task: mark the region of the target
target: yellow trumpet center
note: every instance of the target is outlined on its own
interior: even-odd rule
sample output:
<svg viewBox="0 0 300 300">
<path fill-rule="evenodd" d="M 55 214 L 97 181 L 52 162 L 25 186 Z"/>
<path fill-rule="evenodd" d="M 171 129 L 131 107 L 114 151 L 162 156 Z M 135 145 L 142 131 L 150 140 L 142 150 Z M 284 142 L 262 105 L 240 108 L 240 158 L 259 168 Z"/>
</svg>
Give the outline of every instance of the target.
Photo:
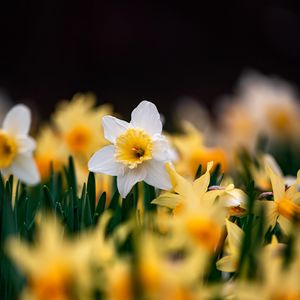
<svg viewBox="0 0 300 300">
<path fill-rule="evenodd" d="M 204 218 L 200 216 L 192 216 L 187 219 L 186 224 L 186 229 L 187 231 L 195 241 L 198 244 L 211 251 L 213 251 L 217 246 L 219 242 L 221 236 L 222 230 L 220 226 L 217 223 L 210 219 Z"/>
<path fill-rule="evenodd" d="M 71 272 L 68 267 L 62 264 L 55 264 L 50 266 L 47 270 L 38 276 L 30 278 L 29 284 L 32 292 L 37 300 L 68 300 L 72 299 L 71 290 L 71 285 L 72 277 Z"/>
<path fill-rule="evenodd" d="M 66 134 L 66 141 L 72 153 L 84 153 L 86 152 L 91 140 L 92 136 L 90 129 L 85 126 L 78 126 L 74 128 L 71 131 Z"/>
<path fill-rule="evenodd" d="M 291 220 L 294 218 L 299 221 L 300 219 L 300 206 L 288 199 L 284 198 L 278 201 L 277 202 L 277 209 L 278 213 L 286 218 Z"/>
<path fill-rule="evenodd" d="M 13 160 L 16 155 L 17 151 L 17 146 L 15 140 L 11 137 L 5 132 L 4 131 L 0 131 L 0 169 L 10 166 Z"/>
<path fill-rule="evenodd" d="M 126 165 L 131 169 L 136 168 L 140 164 L 147 160 L 150 160 L 152 157 L 153 146 L 153 142 L 150 136 L 143 130 L 134 128 L 130 128 L 124 133 L 117 137 L 116 142 L 116 152 L 115 156 L 116 160 Z"/>
</svg>

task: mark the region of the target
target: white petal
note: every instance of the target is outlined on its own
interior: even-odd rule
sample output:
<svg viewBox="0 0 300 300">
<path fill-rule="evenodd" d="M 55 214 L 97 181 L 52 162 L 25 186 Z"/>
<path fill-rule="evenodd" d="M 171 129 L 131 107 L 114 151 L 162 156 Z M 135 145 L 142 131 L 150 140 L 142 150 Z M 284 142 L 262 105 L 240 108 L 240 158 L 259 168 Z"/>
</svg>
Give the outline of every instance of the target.
<svg viewBox="0 0 300 300">
<path fill-rule="evenodd" d="M 132 126 L 127 122 L 119 119 L 112 116 L 104 116 L 102 120 L 104 135 L 105 139 L 106 139 L 112 143 L 115 143 L 117 137 L 123 133 L 129 128 Z"/>
<path fill-rule="evenodd" d="M 18 136 L 17 139 L 18 148 L 18 152 L 21 153 L 31 152 L 35 149 L 36 145 L 36 144 L 33 138 L 26 136 Z"/>
<path fill-rule="evenodd" d="M 22 181 L 27 184 L 32 185 L 37 184 L 40 180 L 40 176 L 36 165 L 34 160 L 31 156 L 25 155 L 19 155 L 14 159 L 13 163 L 10 168 L 12 174 L 17 177 Z"/>
<path fill-rule="evenodd" d="M 144 181 L 150 185 L 151 185 L 160 189 L 166 190 L 170 190 L 172 186 L 170 178 L 166 168 L 163 162 L 157 161 L 153 159 L 151 161 L 147 162 L 146 163 L 147 171 L 147 175 Z"/>
<path fill-rule="evenodd" d="M 11 134 L 16 135 L 27 135 L 29 131 L 30 127 L 31 119 L 31 114 L 29 109 L 25 105 L 21 104 L 15 106 L 7 113 L 3 122 L 3 129 Z"/>
<path fill-rule="evenodd" d="M 125 198 L 130 191 L 131 189 L 136 183 L 144 180 L 146 176 L 146 171 L 144 167 L 140 166 L 134 169 L 127 169 L 124 175 L 122 176 L 118 176 L 117 178 L 117 182 L 118 190 L 122 198 Z"/>
<path fill-rule="evenodd" d="M 153 157 L 155 160 L 164 161 L 169 161 L 170 159 L 170 147 L 168 141 L 162 136 L 160 135 L 154 139 L 153 144 Z"/>
<path fill-rule="evenodd" d="M 113 145 L 109 145 L 104 147 L 98 151 L 93 154 L 88 163 L 88 170 L 97 173 L 101 173 L 109 175 L 114 176 L 122 175 L 124 171 L 124 168 L 122 164 L 116 161 L 114 156 L 115 152 L 115 148 Z"/>
<path fill-rule="evenodd" d="M 160 119 L 160 115 L 155 105 L 152 103 L 148 101 L 142 101 L 132 112 L 131 117 L 131 121 L 130 123 L 135 127 L 137 127 L 145 130 L 148 134 L 152 135 L 157 134 L 155 133 L 161 134 L 162 130 L 162 123 Z"/>
</svg>

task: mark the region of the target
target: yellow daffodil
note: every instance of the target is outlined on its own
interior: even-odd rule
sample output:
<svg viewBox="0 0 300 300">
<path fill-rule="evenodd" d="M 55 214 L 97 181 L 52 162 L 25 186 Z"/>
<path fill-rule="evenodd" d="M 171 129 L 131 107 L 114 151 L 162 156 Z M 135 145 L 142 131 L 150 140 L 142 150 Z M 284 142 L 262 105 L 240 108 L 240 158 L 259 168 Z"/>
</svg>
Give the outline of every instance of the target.
<svg viewBox="0 0 300 300">
<path fill-rule="evenodd" d="M 173 192 L 162 193 L 158 198 L 151 202 L 155 204 L 168 207 L 173 210 L 174 217 L 172 221 L 175 228 L 179 229 L 178 236 L 184 237 L 189 236 L 195 244 L 212 252 L 217 247 L 221 237 L 225 218 L 226 211 L 223 205 L 219 201 L 215 201 L 214 194 L 208 196 L 207 189 L 209 184 L 210 178 L 209 172 L 213 166 L 212 162 L 208 163 L 206 173 L 192 183 L 180 176 L 171 166 L 167 164 L 167 168 L 170 176 L 173 188 Z"/>
<path fill-rule="evenodd" d="M 111 105 L 103 105 L 98 107 L 94 107 L 95 103 L 95 97 L 91 94 L 76 94 L 70 102 L 66 101 L 60 103 L 53 117 L 54 124 L 61 135 L 68 151 L 67 155 L 71 154 L 86 161 L 96 150 L 108 144 L 103 135 L 103 130 L 99 121 L 103 116 L 112 112 Z"/>
<path fill-rule="evenodd" d="M 218 147 L 207 147 L 204 143 L 204 139 L 202 135 L 192 124 L 187 122 L 182 122 L 184 134 L 174 135 L 170 137 L 172 143 L 173 143 L 179 154 L 179 158 L 176 164 L 178 171 L 182 174 L 193 179 L 200 164 L 205 172 L 206 165 L 210 161 L 214 161 L 215 165 L 219 163 L 221 166 L 221 172 L 226 172 L 228 164 L 226 154 L 224 150 Z"/>
<path fill-rule="evenodd" d="M 42 179 L 44 180 L 48 178 L 50 174 L 50 166 L 52 163 L 53 171 L 59 171 L 62 169 L 63 165 L 67 164 L 67 158 L 68 160 L 67 152 L 59 136 L 54 131 L 51 127 L 47 126 L 47 127 L 42 128 L 37 139 L 37 147 L 35 155 L 35 159 Z"/>
<path fill-rule="evenodd" d="M 282 177 L 275 173 L 271 166 L 267 165 L 266 167 L 270 178 L 274 197 L 274 201 L 261 201 L 261 203 L 264 207 L 267 220 L 266 219 L 266 223 L 267 229 L 270 225 L 273 229 L 277 221 L 279 223 L 282 230 L 286 233 L 288 233 L 290 229 L 293 220 L 298 222 L 300 218 L 300 194 L 297 189 L 298 185 L 300 181 L 300 171 L 298 171 L 297 178 L 296 182 L 293 185 L 286 189 L 285 181 Z"/>
<path fill-rule="evenodd" d="M 28 244 L 15 238 L 8 241 L 7 246 L 7 251 L 20 269 L 28 277 L 28 282 L 22 295 L 22 299 L 43 300 L 72 300 L 76 294 L 76 299 L 90 299 L 91 285 L 92 281 L 87 270 L 89 266 L 90 254 L 90 244 L 82 243 L 75 241 L 70 241 L 63 238 L 63 229 L 52 219 L 45 218 L 38 229 L 38 234 L 34 244 Z"/>
<path fill-rule="evenodd" d="M 114 176 L 117 176 L 117 184 L 119 192 L 124 199 L 131 189 L 136 183 L 144 180 L 147 183 L 158 188 L 167 190 L 171 187 L 169 177 L 164 165 L 165 162 L 170 161 L 170 154 L 168 142 L 162 134 L 162 125 L 159 114 L 156 107 L 153 103 L 146 101 L 142 101 L 132 112 L 130 123 L 123 121 L 111 116 L 107 116 L 103 117 L 104 137 L 113 144 L 106 146 L 95 153 L 89 161 L 88 166 L 90 171 L 98 173 L 102 173 Z"/>
<path fill-rule="evenodd" d="M 0 170 L 3 175 L 8 175 L 12 174 L 24 182 L 31 185 L 39 183 L 40 177 L 36 165 L 32 157 L 32 153 L 35 148 L 35 142 L 32 138 L 28 136 L 31 120 L 31 115 L 29 110 L 25 105 L 19 104 L 12 108 L 6 115 L 3 122 L 2 127 L 0 130 Z"/>
</svg>

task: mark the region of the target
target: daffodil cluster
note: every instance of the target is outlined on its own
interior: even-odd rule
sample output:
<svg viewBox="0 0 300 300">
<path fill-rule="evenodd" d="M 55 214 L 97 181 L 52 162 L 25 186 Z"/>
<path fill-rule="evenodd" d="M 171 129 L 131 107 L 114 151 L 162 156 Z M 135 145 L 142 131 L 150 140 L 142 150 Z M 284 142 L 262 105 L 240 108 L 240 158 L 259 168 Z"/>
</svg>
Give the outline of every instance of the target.
<svg viewBox="0 0 300 300">
<path fill-rule="evenodd" d="M 300 190 L 299 129 L 300 105 L 296 91 L 283 81 L 251 73 L 243 77 L 234 95 L 221 100 L 218 111 L 212 117 L 194 102 L 186 102 L 177 112 L 176 131 L 166 133 L 163 129 L 163 119 L 154 103 L 142 100 L 132 112 L 131 120 L 127 122 L 114 113 L 111 105 L 97 105 L 91 94 L 76 94 L 73 99 L 59 104 L 49 123 L 40 128 L 36 141 L 29 135 L 31 117 L 29 108 L 21 104 L 12 108 L 4 118 L 0 132 L 0 282 L 1 299 L 49 300 L 91 300 L 95 299 L 116 300 L 162 300 L 166 299 L 185 300 L 212 299 L 266 300 L 300 299 Z"/>
</svg>

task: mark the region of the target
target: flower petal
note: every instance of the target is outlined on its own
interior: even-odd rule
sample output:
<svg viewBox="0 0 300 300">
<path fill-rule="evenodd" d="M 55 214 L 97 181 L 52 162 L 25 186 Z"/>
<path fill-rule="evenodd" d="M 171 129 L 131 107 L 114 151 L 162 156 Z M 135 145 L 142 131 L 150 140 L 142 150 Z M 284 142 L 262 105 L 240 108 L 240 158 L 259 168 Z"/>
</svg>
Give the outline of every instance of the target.
<svg viewBox="0 0 300 300">
<path fill-rule="evenodd" d="M 134 169 L 127 169 L 124 175 L 122 176 L 118 176 L 117 179 L 117 184 L 118 190 L 122 198 L 125 198 L 130 191 L 131 189 L 136 183 L 144 180 L 146 176 L 146 170 L 144 166 L 141 166 Z"/>
<path fill-rule="evenodd" d="M 102 119 L 104 134 L 105 139 L 106 139 L 112 143 L 115 143 L 117 137 L 123 133 L 129 128 L 132 126 L 127 122 L 119 119 L 112 116 L 104 116 Z"/>
<path fill-rule="evenodd" d="M 3 129 L 9 133 L 15 135 L 27 135 L 29 131 L 30 127 L 31 119 L 31 114 L 29 109 L 25 105 L 21 104 L 15 106 L 7 113 L 3 122 Z"/>
<path fill-rule="evenodd" d="M 148 101 L 142 101 L 132 112 L 131 117 L 131 121 L 130 123 L 135 127 L 137 127 L 145 130 L 148 134 L 152 135 L 157 134 L 155 133 L 161 134 L 162 130 L 162 123 L 160 117 L 160 115 L 155 105 L 152 103 Z"/>
<path fill-rule="evenodd" d="M 176 171 L 173 166 L 168 163 L 166 163 L 166 168 L 169 175 L 170 181 L 173 188 L 175 192 L 184 197 L 187 199 L 191 198 L 194 192 L 193 191 L 191 183 L 179 174 Z"/>
<path fill-rule="evenodd" d="M 222 257 L 220 260 L 217 261 L 216 266 L 218 270 L 225 272 L 235 272 L 237 267 L 237 263 L 236 259 L 238 259 L 232 255 Z"/>
<path fill-rule="evenodd" d="M 266 169 L 271 181 L 274 196 L 274 200 L 276 201 L 279 200 L 283 198 L 285 193 L 285 183 L 283 178 L 282 178 L 277 174 L 274 171 L 267 163 L 266 165 Z"/>
<path fill-rule="evenodd" d="M 210 170 L 211 170 L 213 166 L 213 161 L 207 163 L 207 165 L 206 172 L 199 178 L 194 181 L 193 185 L 196 192 L 199 198 L 200 199 L 201 199 L 207 190 L 209 185 L 210 179 Z"/>
<path fill-rule="evenodd" d="M 155 160 L 162 161 L 169 161 L 171 157 L 170 156 L 171 151 L 170 150 L 170 146 L 167 140 L 163 136 L 159 135 L 153 140 L 153 157 Z"/>
<path fill-rule="evenodd" d="M 152 160 L 147 162 L 146 164 L 147 170 L 147 175 L 144 181 L 150 185 L 151 185 L 160 189 L 166 190 L 170 190 L 172 186 L 171 183 L 170 177 L 164 164 L 164 163 L 153 159 Z"/>
<path fill-rule="evenodd" d="M 19 136 L 18 138 L 17 136 L 18 152 L 21 153 L 31 152 L 35 149 L 36 145 L 35 140 L 33 138 L 26 136 Z"/>
<path fill-rule="evenodd" d="M 115 152 L 115 148 L 113 145 L 109 145 L 104 147 L 98 151 L 93 154 L 88 163 L 88 167 L 89 171 L 97 173 L 101 173 L 109 175 L 114 176 L 122 175 L 124 171 L 124 168 L 122 164 L 116 161 L 114 156 Z"/>
<path fill-rule="evenodd" d="M 16 156 L 14 160 L 12 165 L 10 167 L 11 173 L 25 183 L 30 185 L 34 185 L 38 183 L 40 180 L 40 176 L 36 165 L 34 159 L 30 156 L 21 154 L 17 156 Z"/>
<path fill-rule="evenodd" d="M 243 231 L 239 226 L 232 222 L 227 219 L 226 220 L 226 225 L 228 236 L 228 241 L 229 247 L 231 254 L 238 256 L 244 236 L 244 232 Z"/>
<path fill-rule="evenodd" d="M 170 208 L 170 209 L 174 209 L 178 203 L 182 202 L 182 198 L 180 195 L 173 193 L 167 192 L 163 192 L 165 193 L 161 193 L 159 197 L 153 200 L 151 203 L 154 204 Z"/>
</svg>

